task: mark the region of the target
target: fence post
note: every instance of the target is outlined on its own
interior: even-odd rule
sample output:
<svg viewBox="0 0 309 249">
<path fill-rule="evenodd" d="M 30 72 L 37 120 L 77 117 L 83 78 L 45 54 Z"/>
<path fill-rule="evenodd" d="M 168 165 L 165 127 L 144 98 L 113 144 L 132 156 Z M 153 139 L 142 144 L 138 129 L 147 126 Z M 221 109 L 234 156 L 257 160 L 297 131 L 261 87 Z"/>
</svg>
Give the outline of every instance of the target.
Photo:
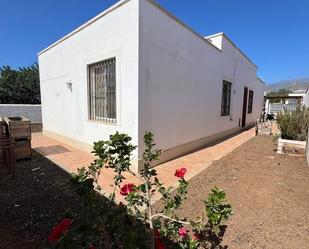
<svg viewBox="0 0 309 249">
<path fill-rule="evenodd" d="M 265 108 L 265 113 L 266 115 L 269 114 L 269 99 L 266 99 Z"/>
</svg>

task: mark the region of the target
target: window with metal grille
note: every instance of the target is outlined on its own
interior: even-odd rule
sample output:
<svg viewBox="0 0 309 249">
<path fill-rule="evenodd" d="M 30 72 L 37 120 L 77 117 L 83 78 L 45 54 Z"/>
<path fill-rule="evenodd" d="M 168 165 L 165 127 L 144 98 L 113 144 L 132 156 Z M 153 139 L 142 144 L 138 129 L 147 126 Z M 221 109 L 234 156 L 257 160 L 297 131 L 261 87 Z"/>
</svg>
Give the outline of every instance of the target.
<svg viewBox="0 0 309 249">
<path fill-rule="evenodd" d="M 88 74 L 89 107 L 89 118 L 92 120 L 115 123 L 116 121 L 116 58 L 112 58 L 96 63 L 92 64 L 88 66 Z"/>
<path fill-rule="evenodd" d="M 248 107 L 248 113 L 252 113 L 253 107 L 253 98 L 254 92 L 251 90 L 249 90 L 249 94 Z"/>
<path fill-rule="evenodd" d="M 225 116 L 230 114 L 230 107 L 231 89 L 231 83 L 226 81 L 223 81 L 222 90 L 221 111 L 221 116 Z"/>
</svg>

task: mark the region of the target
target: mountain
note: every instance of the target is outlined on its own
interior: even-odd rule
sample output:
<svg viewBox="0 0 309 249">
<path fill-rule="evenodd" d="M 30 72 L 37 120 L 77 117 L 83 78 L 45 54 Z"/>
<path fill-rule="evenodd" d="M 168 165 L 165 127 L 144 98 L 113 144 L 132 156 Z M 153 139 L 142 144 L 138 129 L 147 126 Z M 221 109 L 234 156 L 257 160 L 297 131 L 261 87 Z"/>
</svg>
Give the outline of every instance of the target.
<svg viewBox="0 0 309 249">
<path fill-rule="evenodd" d="M 270 84 L 265 86 L 265 91 L 269 92 L 273 91 L 277 91 L 280 89 L 284 89 L 292 91 L 301 90 L 307 90 L 305 89 L 309 88 L 309 78 L 303 78 L 301 79 L 283 80 L 276 83 Z"/>
</svg>

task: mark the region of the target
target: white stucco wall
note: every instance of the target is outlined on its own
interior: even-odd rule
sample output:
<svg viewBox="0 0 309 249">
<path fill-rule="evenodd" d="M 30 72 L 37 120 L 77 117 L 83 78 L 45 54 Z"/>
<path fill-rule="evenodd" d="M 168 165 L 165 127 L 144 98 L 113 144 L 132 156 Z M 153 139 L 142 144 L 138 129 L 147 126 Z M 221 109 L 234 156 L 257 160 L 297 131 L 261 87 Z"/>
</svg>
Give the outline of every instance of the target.
<svg viewBox="0 0 309 249">
<path fill-rule="evenodd" d="M 86 25 L 73 35 L 66 38 L 54 46 L 39 54 L 40 76 L 42 103 L 43 125 L 43 131 L 53 132 L 75 140 L 90 144 L 101 139 L 108 139 L 110 134 L 114 134 L 117 131 L 126 133 L 133 137 L 133 144 L 137 144 L 138 124 L 138 66 L 138 1 L 122 1 L 117 4 L 121 7 L 112 6 L 113 10 L 106 12 L 103 17 L 90 21 L 90 25 Z M 106 59 L 116 56 L 116 82 L 117 124 L 104 123 L 88 120 L 87 75 L 87 65 L 96 62 Z M 72 91 L 68 90 L 66 82 L 72 82 Z"/>
<path fill-rule="evenodd" d="M 212 35 L 204 38 L 209 41 L 215 46 L 221 50 L 222 50 L 222 43 L 223 45 L 222 41 L 223 37 L 222 35 Z"/>
<path fill-rule="evenodd" d="M 303 99 L 303 103 L 305 106 L 309 107 L 309 91 L 308 89 L 304 95 Z"/>
<path fill-rule="evenodd" d="M 42 118 L 41 105 L 21 104 L 0 104 L 0 117 L 10 117 L 23 116 L 31 120 L 32 123 L 40 123 L 42 122 Z"/>
<path fill-rule="evenodd" d="M 158 147 L 165 150 L 222 132 L 239 126 L 239 120 L 242 116 L 243 97 L 244 85 L 254 92 L 254 105 L 252 114 L 247 114 L 247 124 L 254 121 L 259 117 L 262 110 L 264 85 L 256 78 L 256 67 L 227 40 L 223 36 L 222 51 L 211 45 L 149 2 L 141 0 L 140 11 L 140 50 L 139 73 L 140 77 L 139 102 L 140 144 L 142 140 L 142 135 L 145 130 L 151 130 L 155 135 Z M 221 105 L 222 83 L 223 79 L 232 82 L 231 116 L 221 116 Z M 221 47 L 217 42 L 216 46 Z"/>
<path fill-rule="evenodd" d="M 65 38 L 60 42 L 39 54 L 43 125 L 43 129 L 72 139 L 90 144 L 101 139 L 108 139 L 109 135 L 119 131 L 129 134 L 133 139 L 133 143 L 139 146 L 136 158 L 141 158 L 143 149 L 143 135 L 146 130 L 152 131 L 155 135 L 157 146 L 165 150 L 239 127 L 242 111 L 244 85 L 254 92 L 253 114 L 247 114 L 247 125 L 259 118 L 262 109 L 264 86 L 256 77 L 256 67 L 224 37 L 213 37 L 214 46 L 187 28 L 147 0 L 122 0 L 105 12 Z M 87 74 L 87 65 L 116 56 L 117 125 L 88 121 Z M 229 116 L 221 116 L 222 80 L 226 80 L 232 83 L 231 112 Z M 67 81 L 72 82 L 72 92 L 67 87 Z"/>
<path fill-rule="evenodd" d="M 253 110 L 251 114 L 247 112 L 246 117 L 246 124 L 251 124 L 260 118 L 263 106 L 264 96 L 264 89 L 265 85 L 256 75 L 257 71 L 257 67 L 249 61 L 243 53 L 237 48 L 224 36 L 222 40 L 223 41 L 222 48 L 222 56 L 221 60 L 218 74 L 220 75 L 222 73 L 225 78 L 230 78 L 232 83 L 232 88 L 231 103 L 232 107 L 231 112 L 231 118 L 236 122 L 228 124 L 232 126 L 238 125 L 239 119 L 241 123 L 242 116 L 243 106 L 244 87 L 246 87 L 254 92 L 253 101 Z M 218 99 L 221 104 L 221 96 Z M 220 117 L 218 121 L 220 123 Z M 217 83 L 220 84 L 220 81 Z"/>
</svg>

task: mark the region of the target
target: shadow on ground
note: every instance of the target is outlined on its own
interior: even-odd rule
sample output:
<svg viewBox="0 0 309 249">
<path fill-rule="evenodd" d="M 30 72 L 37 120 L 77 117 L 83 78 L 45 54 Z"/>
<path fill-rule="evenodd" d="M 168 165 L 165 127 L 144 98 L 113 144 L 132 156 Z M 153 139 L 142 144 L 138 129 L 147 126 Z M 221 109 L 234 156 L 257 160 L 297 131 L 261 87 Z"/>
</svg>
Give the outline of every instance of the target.
<svg viewBox="0 0 309 249">
<path fill-rule="evenodd" d="M 72 218 L 79 216 L 80 223 L 91 223 L 92 219 L 96 219 L 95 215 L 114 215 L 110 211 L 114 212 L 118 207 L 112 206 L 105 197 L 96 195 L 98 197 L 96 204 L 99 207 L 96 213 L 91 210 L 83 197 L 77 194 L 76 190 L 73 185 L 69 182 L 70 176 L 68 173 L 34 151 L 33 156 L 31 160 L 21 161 L 17 162 L 17 174 L 16 179 L 12 179 L 2 165 L 0 169 L 0 248 L 8 248 L 13 249 L 17 248 L 32 249 L 41 248 L 46 244 L 46 240 L 52 229 L 62 218 L 68 214 L 72 215 Z M 117 224 L 110 228 L 121 230 L 122 226 L 124 231 L 117 231 L 117 233 L 124 233 L 132 227 L 135 228 L 142 225 L 135 223 L 133 227 L 129 219 L 126 224 Z M 112 244 L 113 237 L 107 229 L 105 242 Z M 106 217 L 105 223 L 113 223 L 113 221 Z M 141 234 L 146 232 L 144 226 L 139 231 Z M 118 248 L 111 245 L 103 248 Z M 125 222 L 121 219 L 118 223 Z M 75 226 L 79 221 L 74 221 Z"/>
<path fill-rule="evenodd" d="M 136 245 L 140 245 L 133 249 L 144 248 L 149 248 L 143 241 L 150 241 L 148 230 L 134 217 L 127 215 L 126 210 L 110 203 L 105 197 L 95 194 L 95 207 L 90 206 L 86 199 L 77 193 L 76 187 L 69 182 L 70 176 L 67 172 L 36 152 L 33 152 L 32 160 L 18 161 L 16 179 L 12 179 L 4 168 L 0 168 L 0 248 L 21 249 L 35 249 L 44 247 L 46 244 L 46 240 L 52 229 L 61 219 L 69 214 L 74 219 L 74 226 L 77 224 L 93 224 L 93 220 L 100 218 L 100 222 L 104 226 L 102 238 L 104 247 L 101 245 L 96 248 L 134 248 L 128 245 L 127 240 Z M 211 234 L 205 234 L 204 236 L 213 242 L 213 247 L 206 246 L 209 248 L 228 248 L 220 246 L 225 230 L 223 226 L 218 237 Z M 83 228 L 87 231 L 92 228 L 85 226 Z M 68 247 L 69 248 L 83 248 L 79 246 Z M 172 243 L 169 241 L 165 241 L 167 245 Z M 74 231 L 73 226 L 70 231 Z"/>
<path fill-rule="evenodd" d="M 1 237 L 0 240 L 0 248 L 41 248 L 41 243 L 47 236 L 52 227 L 58 222 L 59 216 L 64 214 L 68 209 L 77 210 L 81 207 L 80 199 L 73 189 L 68 183 L 69 174 L 34 151 L 33 156 L 31 160 L 21 161 L 17 162 L 17 175 L 15 180 L 10 177 L 2 166 L 0 173 L 0 230 Z M 24 247 L 17 247 L 21 242 Z M 12 245 L 12 239 L 16 242 Z M 10 245 L 4 246 L 5 243 Z"/>
</svg>

